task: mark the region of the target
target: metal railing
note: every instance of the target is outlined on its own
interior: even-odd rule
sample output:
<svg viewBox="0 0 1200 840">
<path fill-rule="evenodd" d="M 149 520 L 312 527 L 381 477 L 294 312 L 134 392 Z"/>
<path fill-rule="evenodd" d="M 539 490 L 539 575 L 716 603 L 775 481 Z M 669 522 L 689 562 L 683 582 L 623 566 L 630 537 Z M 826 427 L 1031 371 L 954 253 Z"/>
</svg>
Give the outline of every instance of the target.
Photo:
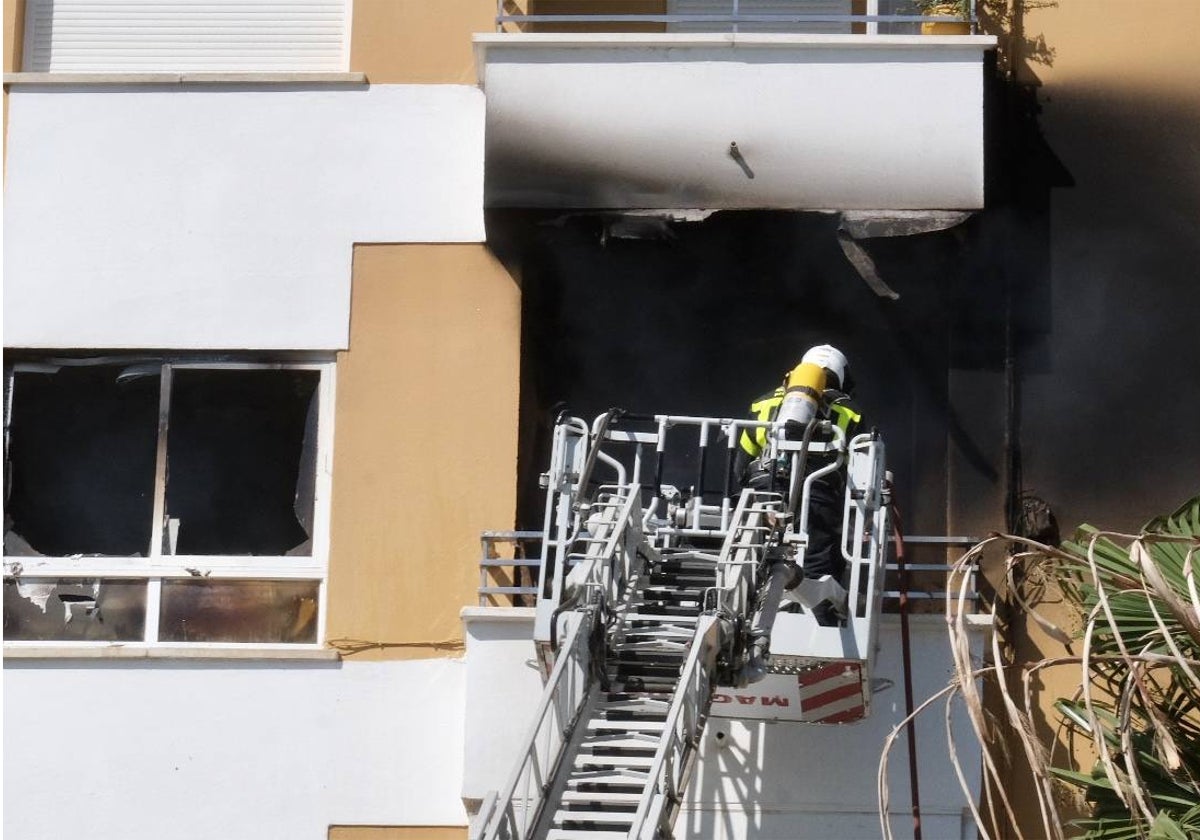
<svg viewBox="0 0 1200 840">
<path fill-rule="evenodd" d="M 753 608 L 753 600 L 757 591 L 757 574 L 761 559 L 761 550 L 771 526 L 764 524 L 770 514 L 779 512 L 783 504 L 782 497 L 777 494 L 762 493 L 747 489 L 743 490 L 732 518 L 732 522 L 718 561 L 716 586 L 706 592 L 704 608 L 725 617 L 748 616 Z"/>
<path fill-rule="evenodd" d="M 763 428 L 770 432 L 767 454 L 772 460 L 789 451 L 794 455 L 801 445 L 796 442 L 780 442 L 774 434 L 775 424 L 769 421 L 677 415 L 642 416 L 625 413 L 600 428 L 598 422 L 592 430 L 592 448 L 603 448 L 598 460 L 641 487 L 648 502 L 643 519 L 644 526 L 654 520 L 656 533 L 684 536 L 708 536 L 728 530 L 736 501 L 738 479 L 734 470 L 742 432 L 753 435 Z M 836 426 L 808 444 L 808 453 L 823 455 L 844 451 L 844 434 Z M 686 498 L 667 499 L 667 488 L 681 489 Z M 674 514 L 669 511 L 673 501 L 680 503 Z"/>
<path fill-rule="evenodd" d="M 508 606 L 489 602 L 493 596 L 499 594 L 533 598 L 537 592 L 536 581 L 540 573 L 541 561 L 539 557 L 507 558 L 489 556 L 487 546 L 502 542 L 515 542 L 534 544 L 542 539 L 542 532 L 513 531 L 509 532 L 489 531 L 480 536 L 485 548 L 480 563 L 481 581 L 485 580 L 497 567 L 515 567 L 526 569 L 532 584 L 513 588 L 480 583 L 480 606 Z M 980 538 L 965 536 L 908 535 L 904 541 L 910 545 L 942 546 L 948 548 L 967 548 L 979 542 Z M 950 573 L 956 566 L 946 563 L 909 563 L 906 567 L 910 573 Z M 943 600 L 946 594 L 945 590 L 930 590 L 915 588 L 906 593 L 909 600 Z M 884 613 L 893 613 L 897 611 L 895 603 L 901 597 L 898 589 L 884 589 Z M 894 573 L 899 569 L 894 562 L 886 565 L 887 572 Z M 978 566 L 972 566 L 969 572 L 973 577 L 978 574 Z M 735 576 L 743 572 L 740 566 L 733 572 Z M 749 560 L 743 565 L 752 566 L 756 560 Z M 973 601 L 978 599 L 978 594 L 969 596 Z"/>
<path fill-rule="evenodd" d="M 511 531 L 485 531 L 481 533 L 480 581 L 477 589 L 479 606 L 530 606 L 537 595 L 537 581 L 541 567 L 540 544 L 543 538 L 543 531 Z M 512 557 L 502 556 L 499 549 L 501 545 L 512 545 Z M 507 598 L 508 604 L 499 603 L 499 598 Z"/>
<path fill-rule="evenodd" d="M 584 708 L 593 682 L 589 642 L 598 620 L 599 608 L 595 606 L 581 613 L 560 649 L 525 741 L 525 750 L 504 789 L 497 796 L 493 790 L 485 799 L 470 835 L 471 840 L 526 840 L 534 829 L 568 742 Z"/>
<path fill-rule="evenodd" d="M 943 583 L 951 583 L 950 574 L 961 567 L 956 563 L 908 563 L 904 565 L 909 577 L 908 589 L 902 594 L 910 601 L 926 601 L 943 602 L 949 594 L 958 595 L 957 590 L 938 589 L 926 587 L 914 574 L 926 576 L 931 574 Z M 957 548 L 966 550 L 980 542 L 981 538 L 973 536 L 950 536 L 904 535 L 904 543 L 910 547 L 923 546 L 948 549 Z M 973 563 L 961 571 L 971 578 L 967 600 L 979 603 L 978 581 L 979 569 L 978 563 Z M 883 596 L 885 606 L 882 612 L 889 613 L 899 612 L 899 603 L 902 593 L 899 589 L 885 589 Z M 900 571 L 897 563 L 887 563 L 886 571 L 894 575 Z M 894 536 L 889 539 L 894 543 Z"/>
<path fill-rule="evenodd" d="M 498 32 L 512 31 L 505 27 L 517 27 L 519 31 L 534 26 L 540 31 L 552 31 L 559 26 L 571 28 L 587 27 L 591 31 L 602 31 L 605 24 L 626 28 L 632 25 L 652 25 L 665 31 L 698 30 L 725 31 L 735 33 L 749 31 L 802 32 L 816 28 L 823 32 L 836 31 L 833 27 L 858 34 L 894 34 L 919 31 L 919 25 L 926 23 L 967 23 L 973 33 L 978 26 L 977 0 L 968 0 L 966 15 L 945 14 L 936 8 L 925 14 L 914 0 L 865 0 L 864 13 L 831 14 L 819 11 L 804 11 L 805 6 L 812 6 L 804 0 L 795 0 L 796 11 L 756 11 L 756 0 L 726 0 L 729 11 L 718 13 L 695 13 L 683 12 L 614 14 L 601 12 L 569 13 L 543 12 L 528 14 L 513 0 L 498 0 L 495 21 Z M 957 5 L 951 0 L 946 6 Z"/>
</svg>

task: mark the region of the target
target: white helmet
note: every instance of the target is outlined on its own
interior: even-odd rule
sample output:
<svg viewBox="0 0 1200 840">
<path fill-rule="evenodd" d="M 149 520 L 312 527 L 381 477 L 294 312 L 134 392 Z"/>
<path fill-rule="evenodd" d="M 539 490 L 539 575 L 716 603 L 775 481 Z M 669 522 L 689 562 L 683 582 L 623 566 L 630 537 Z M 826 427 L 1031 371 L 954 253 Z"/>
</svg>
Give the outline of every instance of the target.
<svg viewBox="0 0 1200 840">
<path fill-rule="evenodd" d="M 846 380 L 846 375 L 848 364 L 846 357 L 841 351 L 831 345 L 825 344 L 810 348 L 803 356 L 802 363 L 809 363 L 818 365 L 826 370 L 830 376 L 837 380 L 830 385 L 839 388 L 844 387 Z"/>
</svg>

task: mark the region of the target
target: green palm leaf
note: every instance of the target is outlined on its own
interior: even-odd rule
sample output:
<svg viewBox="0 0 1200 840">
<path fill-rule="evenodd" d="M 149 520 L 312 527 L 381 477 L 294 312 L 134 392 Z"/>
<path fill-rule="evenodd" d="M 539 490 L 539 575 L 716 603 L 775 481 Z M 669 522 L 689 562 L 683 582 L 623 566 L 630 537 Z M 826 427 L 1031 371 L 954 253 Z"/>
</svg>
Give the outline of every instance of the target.
<svg viewBox="0 0 1200 840">
<path fill-rule="evenodd" d="M 1093 818 L 1074 824 L 1087 840 L 1133 840 L 1200 840 L 1200 678 L 1188 662 L 1200 659 L 1200 618 L 1189 588 L 1189 573 L 1200 564 L 1200 499 L 1197 495 L 1171 513 L 1149 521 L 1140 536 L 1123 539 L 1084 525 L 1061 548 L 1074 562 L 1062 569 L 1064 589 L 1089 624 L 1090 670 L 1096 689 L 1109 693 L 1112 702 L 1061 700 L 1055 705 L 1067 726 L 1104 744 L 1104 754 L 1089 774 L 1068 768 L 1052 768 L 1053 776 L 1084 791 Z"/>
</svg>

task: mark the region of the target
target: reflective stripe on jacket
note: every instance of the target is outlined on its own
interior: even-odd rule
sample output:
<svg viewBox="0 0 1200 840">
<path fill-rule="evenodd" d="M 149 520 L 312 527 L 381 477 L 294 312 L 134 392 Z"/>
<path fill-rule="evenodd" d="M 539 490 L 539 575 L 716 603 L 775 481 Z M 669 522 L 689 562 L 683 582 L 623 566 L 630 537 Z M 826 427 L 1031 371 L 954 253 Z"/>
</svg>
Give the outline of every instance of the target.
<svg viewBox="0 0 1200 840">
<path fill-rule="evenodd" d="M 853 435 L 863 417 L 851 407 L 846 397 L 838 396 L 828 407 L 830 417 L 848 438 Z M 754 419 L 760 422 L 768 422 L 774 419 L 783 400 L 785 389 L 781 386 L 771 393 L 760 397 L 752 403 L 750 409 Z M 740 448 L 753 458 L 759 457 L 767 445 L 767 427 L 760 427 L 752 430 L 748 429 L 742 431 L 739 441 Z"/>
<path fill-rule="evenodd" d="M 754 419 L 761 422 L 769 422 L 774 418 L 783 400 L 785 389 L 780 385 L 774 392 L 761 396 L 751 404 L 750 410 Z M 767 446 L 767 431 L 766 426 L 751 430 L 747 429 L 742 431 L 739 441 L 741 448 L 753 458 L 758 457 Z"/>
</svg>

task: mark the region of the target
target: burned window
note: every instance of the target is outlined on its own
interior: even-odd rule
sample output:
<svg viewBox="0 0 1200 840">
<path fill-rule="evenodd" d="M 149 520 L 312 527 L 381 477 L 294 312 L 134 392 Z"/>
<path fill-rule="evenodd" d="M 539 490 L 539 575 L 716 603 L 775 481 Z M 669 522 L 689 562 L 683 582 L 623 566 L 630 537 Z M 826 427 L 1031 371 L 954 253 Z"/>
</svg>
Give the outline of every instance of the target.
<svg viewBox="0 0 1200 840">
<path fill-rule="evenodd" d="M 178 580 L 164 582 L 162 590 L 160 629 L 160 640 L 172 642 L 224 642 L 311 643 L 316 641 L 318 592 L 317 582 L 307 581 L 219 580 Z"/>
<path fill-rule="evenodd" d="M 142 580 L 82 579 L 65 580 L 24 578 L 4 580 L 3 611 L 3 632 L 6 641 L 142 641 L 144 633 L 147 587 Z"/>
<path fill-rule="evenodd" d="M 178 369 L 173 374 L 168 428 L 166 502 L 169 553 L 185 555 L 264 555 L 307 554 L 311 552 L 313 450 L 315 442 L 317 372 L 305 370 L 246 370 Z"/>
<path fill-rule="evenodd" d="M 320 595 L 327 569 L 328 474 L 317 471 L 330 441 L 319 412 L 328 399 L 330 361 L 285 363 L 121 356 L 100 358 L 21 359 L 10 364 L 5 391 L 6 434 L 4 632 L 10 642 L 318 643 Z"/>
<path fill-rule="evenodd" d="M 42 370 L 16 372 L 11 382 L 9 436 L 9 489 L 5 512 L 5 556 L 78 555 L 147 556 L 151 540 L 155 484 L 155 462 L 160 396 L 160 379 L 157 365 L 149 371 L 125 366 L 100 365 L 75 368 L 47 366 Z"/>
</svg>

